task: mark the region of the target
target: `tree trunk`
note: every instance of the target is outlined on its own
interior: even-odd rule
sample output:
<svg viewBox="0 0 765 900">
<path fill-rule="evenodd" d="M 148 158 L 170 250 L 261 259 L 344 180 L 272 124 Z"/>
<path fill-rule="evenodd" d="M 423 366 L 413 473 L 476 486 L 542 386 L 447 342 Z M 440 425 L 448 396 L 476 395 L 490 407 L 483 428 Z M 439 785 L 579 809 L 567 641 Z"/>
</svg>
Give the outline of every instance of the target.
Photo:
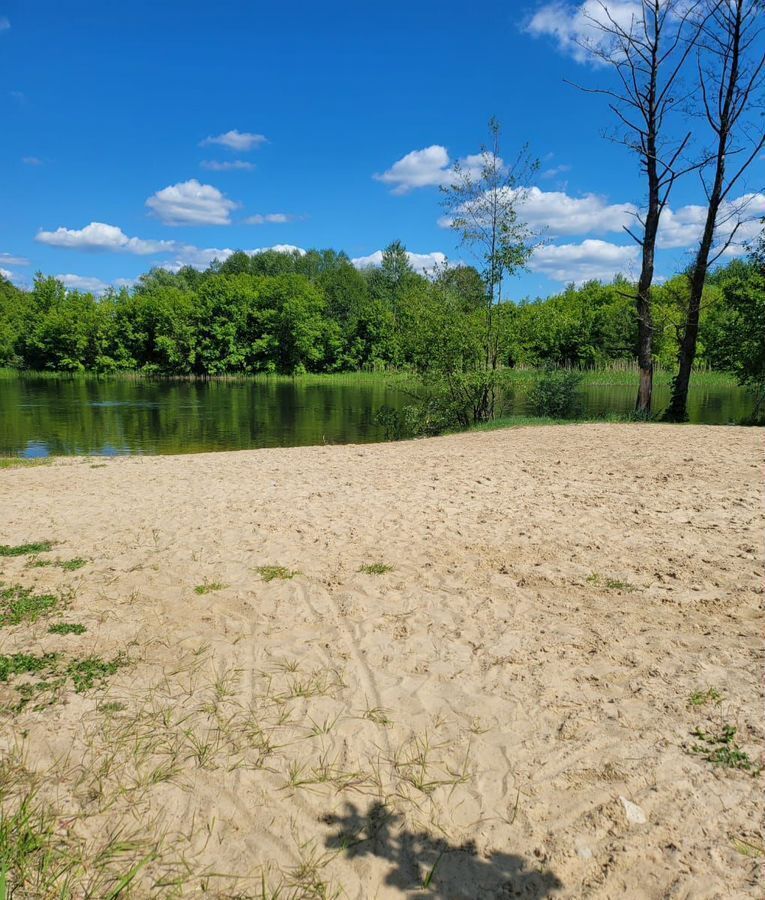
<svg viewBox="0 0 765 900">
<path fill-rule="evenodd" d="M 688 420 L 687 402 L 692 370 L 696 355 L 702 297 L 709 264 L 709 258 L 714 238 L 714 229 L 721 201 L 723 173 L 719 168 L 710 201 L 704 232 L 691 276 L 691 285 L 688 309 L 683 334 L 678 351 L 678 372 L 673 380 L 670 404 L 664 416 L 667 421 L 683 422 Z"/>
<path fill-rule="evenodd" d="M 649 195 L 649 208 L 646 217 L 641 273 L 638 284 L 636 303 L 638 322 L 638 362 L 640 373 L 639 388 L 636 403 L 636 413 L 640 416 L 649 417 L 652 409 L 653 363 L 652 347 L 653 329 L 651 291 L 654 269 L 655 246 L 660 214 L 658 188 L 651 184 Z"/>
</svg>

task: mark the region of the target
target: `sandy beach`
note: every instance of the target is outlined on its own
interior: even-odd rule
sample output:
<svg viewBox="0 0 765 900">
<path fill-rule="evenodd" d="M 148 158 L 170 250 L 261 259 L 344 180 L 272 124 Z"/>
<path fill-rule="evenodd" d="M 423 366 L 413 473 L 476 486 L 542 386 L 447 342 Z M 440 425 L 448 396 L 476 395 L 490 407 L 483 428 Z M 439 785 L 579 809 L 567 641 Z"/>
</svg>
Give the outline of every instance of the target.
<svg viewBox="0 0 765 900">
<path fill-rule="evenodd" d="M 764 790 L 763 639 L 763 430 L 726 427 L 603 424 L 502 430 L 391 444 L 317 447 L 161 457 L 62 460 L 47 466 L 0 470 L 1 544 L 54 541 L 47 553 L 0 558 L 0 581 L 58 598 L 45 616 L 0 628 L 0 654 L 43 654 L 119 661 L 107 675 L 79 693 L 71 679 L 20 698 L 21 675 L 0 683 L 0 748 L 5 759 L 0 800 L 11 811 L 28 789 L 53 816 L 58 843 L 79 858 L 84 888 L 100 898 L 127 876 L 121 896 L 444 898 L 564 897 L 731 898 L 762 896 Z M 713 764 L 703 752 L 728 726 L 750 769 Z M 49 633 L 51 623 L 81 623 L 83 634 Z M 33 564 L 83 559 L 80 568 Z"/>
</svg>

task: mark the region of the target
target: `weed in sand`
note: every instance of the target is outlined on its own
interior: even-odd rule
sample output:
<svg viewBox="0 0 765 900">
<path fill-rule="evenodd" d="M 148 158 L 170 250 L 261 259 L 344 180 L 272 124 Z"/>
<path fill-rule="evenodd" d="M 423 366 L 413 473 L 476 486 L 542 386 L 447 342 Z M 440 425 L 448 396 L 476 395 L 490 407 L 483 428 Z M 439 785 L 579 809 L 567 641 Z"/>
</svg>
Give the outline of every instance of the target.
<svg viewBox="0 0 765 900">
<path fill-rule="evenodd" d="M 0 545 L 0 557 L 14 557 L 51 551 L 53 543 L 48 541 L 17 545 Z"/>
<path fill-rule="evenodd" d="M 68 560 L 46 560 L 34 558 L 28 563 L 28 567 L 32 568 L 51 567 L 58 567 L 66 571 L 75 571 L 85 566 L 87 561 L 81 558 L 76 558 Z"/>
<path fill-rule="evenodd" d="M 368 707 L 363 713 L 362 718 L 368 719 L 376 724 L 387 727 L 392 724 L 392 720 L 388 717 L 389 710 L 382 707 Z"/>
<path fill-rule="evenodd" d="M 64 635 L 74 634 L 79 635 L 85 633 L 87 630 L 85 626 L 79 623 L 56 623 L 49 627 L 48 632 L 53 634 Z"/>
<path fill-rule="evenodd" d="M 370 575 L 382 575 L 387 573 L 393 571 L 394 567 L 390 565 L 382 563 L 373 563 L 371 564 L 365 564 L 360 567 L 359 572 Z"/>
<path fill-rule="evenodd" d="M 297 571 L 288 569 L 281 566 L 259 566 L 255 570 L 266 583 L 276 579 L 287 580 L 301 573 Z"/>
<path fill-rule="evenodd" d="M 212 582 L 205 580 L 202 585 L 197 585 L 194 589 L 196 594 L 201 595 L 205 595 L 217 591 L 225 589 L 227 585 L 221 582 L 213 581 Z"/>
<path fill-rule="evenodd" d="M 126 664 L 125 657 L 119 656 L 108 662 L 96 656 L 93 656 L 73 661 L 66 667 L 65 674 L 71 678 L 76 692 L 81 693 L 90 689 L 95 685 L 103 682 L 110 676 L 116 673 L 118 669 Z"/>
<path fill-rule="evenodd" d="M 747 753 L 743 751 L 735 741 L 737 730 L 735 726 L 725 725 L 718 734 L 706 732 L 699 728 L 694 729 L 692 733 L 700 742 L 692 745 L 690 751 L 716 766 L 747 771 L 757 774 L 762 770 L 752 760 Z"/>
<path fill-rule="evenodd" d="M 37 674 L 55 671 L 59 655 L 52 653 L 45 654 L 41 656 L 20 653 L 8 655 L 0 655 L 0 682 L 6 682 L 13 676 L 24 674 Z"/>
<path fill-rule="evenodd" d="M 722 700 L 722 696 L 715 688 L 711 687 L 704 691 L 696 691 L 690 695 L 688 702 L 690 706 L 695 707 L 705 706 L 709 703 L 719 704 Z"/>
<path fill-rule="evenodd" d="M 34 622 L 46 613 L 51 611 L 58 604 L 58 597 L 48 594 L 34 594 L 32 590 L 18 585 L 14 585 L 0 590 L 0 627 L 17 625 L 23 622 Z"/>
<path fill-rule="evenodd" d="M 633 592 L 639 590 L 636 586 L 627 581 L 609 578 L 605 578 L 597 573 L 593 573 L 586 578 L 587 582 L 606 589 L 629 592 Z"/>
</svg>

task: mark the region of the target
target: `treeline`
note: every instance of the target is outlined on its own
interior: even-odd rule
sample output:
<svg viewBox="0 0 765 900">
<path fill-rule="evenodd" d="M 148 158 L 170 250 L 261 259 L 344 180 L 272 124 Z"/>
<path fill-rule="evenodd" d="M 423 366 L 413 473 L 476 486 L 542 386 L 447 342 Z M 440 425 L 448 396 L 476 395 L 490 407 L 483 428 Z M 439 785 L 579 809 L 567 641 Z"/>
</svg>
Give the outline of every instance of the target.
<svg viewBox="0 0 765 900">
<path fill-rule="evenodd" d="M 189 267 L 173 273 L 158 268 L 141 277 L 133 288 L 109 291 L 102 297 L 65 288 L 57 279 L 38 275 L 31 291 L 23 291 L 0 277 L 0 366 L 31 370 L 112 372 L 129 370 L 150 374 L 212 376 L 227 373 L 299 373 L 391 368 L 426 372 L 449 355 L 449 370 L 469 370 L 482 352 L 488 290 L 478 272 L 470 266 L 447 267 L 426 278 L 412 270 L 403 247 L 398 242 L 386 249 L 381 266 L 358 271 L 345 254 L 333 250 L 285 253 L 270 251 L 251 256 L 241 251 L 201 272 Z M 493 308 L 501 365 L 591 367 L 636 359 L 638 338 L 633 285 L 619 277 L 612 283 L 591 282 L 543 300 L 501 303 Z M 762 336 L 765 287 L 762 265 L 753 258 L 732 261 L 709 277 L 702 313 L 699 359 L 703 365 L 747 375 L 755 342 Z M 655 330 L 654 353 L 657 362 L 671 368 L 677 356 L 677 341 L 689 293 L 688 277 L 680 275 L 653 290 Z M 748 343 L 750 360 L 742 360 L 742 347 Z"/>
</svg>

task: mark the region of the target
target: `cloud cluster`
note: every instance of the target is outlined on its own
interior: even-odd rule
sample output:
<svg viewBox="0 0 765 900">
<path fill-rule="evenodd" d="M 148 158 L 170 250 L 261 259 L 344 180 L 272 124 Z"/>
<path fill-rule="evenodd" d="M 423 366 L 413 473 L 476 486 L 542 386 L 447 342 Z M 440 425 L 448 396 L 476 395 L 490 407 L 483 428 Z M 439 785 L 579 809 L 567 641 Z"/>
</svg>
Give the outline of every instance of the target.
<svg viewBox="0 0 765 900">
<path fill-rule="evenodd" d="M 174 251 L 177 242 L 162 240 L 146 240 L 134 237 L 128 237 L 119 227 L 99 222 L 93 222 L 81 229 L 70 229 L 60 227 L 54 231 L 39 231 L 34 240 L 45 245 L 89 251 L 108 251 L 144 255 Z"/>
<path fill-rule="evenodd" d="M 8 18 L 3 15 L 0 19 L 0 32 L 10 29 L 11 26 Z"/>
<path fill-rule="evenodd" d="M 164 224 L 176 226 L 181 225 L 227 225 L 231 223 L 231 213 L 239 205 L 228 198 L 219 190 L 211 185 L 200 183 L 196 178 L 165 187 L 146 200 L 146 205 Z"/>
<path fill-rule="evenodd" d="M 610 20 L 625 31 L 630 32 L 636 23 L 642 22 L 642 5 L 640 0 L 608 0 L 607 4 L 598 0 L 586 0 L 580 3 L 573 3 L 556 0 L 543 5 L 526 23 L 525 30 L 534 37 L 550 37 L 555 39 L 560 51 L 573 57 L 577 62 L 598 64 L 598 58 L 592 54 L 591 49 L 600 52 L 611 52 L 611 39 L 598 25 L 611 26 Z"/>
<path fill-rule="evenodd" d="M 374 179 L 392 186 L 392 193 L 396 195 L 406 194 L 418 188 L 438 186 L 449 184 L 452 178 L 453 163 L 446 148 L 441 145 L 432 145 L 423 149 L 411 151 L 392 165 L 389 169 L 382 173 L 373 175 Z M 479 175 L 484 162 L 484 154 L 479 153 L 463 157 L 459 161 L 462 170 L 473 177 Z"/>
<path fill-rule="evenodd" d="M 529 266 L 532 271 L 545 275 L 553 280 L 564 283 L 573 282 L 579 284 L 592 279 L 608 280 L 618 273 L 630 274 L 632 268 L 638 259 L 639 251 L 637 246 L 623 246 L 596 239 L 588 239 L 578 244 L 544 245 L 537 248 L 532 255 Z"/>
<path fill-rule="evenodd" d="M 4 252 L 0 254 L 0 264 L 7 266 L 27 266 L 31 263 L 28 258 L 17 256 Z"/>
<path fill-rule="evenodd" d="M 62 282 L 66 288 L 73 290 L 77 290 L 89 292 L 97 294 L 103 293 L 110 285 L 100 279 L 93 277 L 88 277 L 70 273 L 56 275 L 55 278 Z"/>
<path fill-rule="evenodd" d="M 407 251 L 407 256 L 410 264 L 415 271 L 425 274 L 433 271 L 438 266 L 442 266 L 446 263 L 447 259 L 446 255 L 441 252 L 433 252 L 425 254 L 414 253 Z M 383 258 L 383 250 L 378 250 L 368 255 L 351 259 L 352 264 L 359 269 L 380 266 Z"/>
<path fill-rule="evenodd" d="M 247 132 L 240 132 L 235 129 L 216 136 L 209 136 L 200 142 L 200 146 L 220 145 L 237 152 L 246 152 L 267 142 L 267 138 L 264 135 Z"/>
</svg>

